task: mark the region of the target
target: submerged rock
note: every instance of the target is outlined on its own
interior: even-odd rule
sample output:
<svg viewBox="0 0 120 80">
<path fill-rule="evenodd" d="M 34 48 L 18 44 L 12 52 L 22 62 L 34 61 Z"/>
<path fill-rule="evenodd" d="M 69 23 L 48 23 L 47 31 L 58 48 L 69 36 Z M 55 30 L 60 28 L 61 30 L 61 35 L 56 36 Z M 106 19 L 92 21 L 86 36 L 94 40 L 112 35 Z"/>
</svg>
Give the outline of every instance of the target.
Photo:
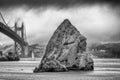
<svg viewBox="0 0 120 80">
<path fill-rule="evenodd" d="M 34 72 L 49 71 L 66 71 L 75 69 L 78 70 L 93 70 L 93 62 L 92 58 L 88 55 L 89 54 L 83 53 L 86 49 L 86 44 L 87 46 L 86 39 L 83 35 L 80 34 L 80 33 L 70 22 L 68 19 L 65 19 L 62 23 L 56 30 L 49 41 L 46 47 L 46 50 L 44 55 L 39 66 L 37 67 L 39 68 L 35 68 Z"/>
</svg>

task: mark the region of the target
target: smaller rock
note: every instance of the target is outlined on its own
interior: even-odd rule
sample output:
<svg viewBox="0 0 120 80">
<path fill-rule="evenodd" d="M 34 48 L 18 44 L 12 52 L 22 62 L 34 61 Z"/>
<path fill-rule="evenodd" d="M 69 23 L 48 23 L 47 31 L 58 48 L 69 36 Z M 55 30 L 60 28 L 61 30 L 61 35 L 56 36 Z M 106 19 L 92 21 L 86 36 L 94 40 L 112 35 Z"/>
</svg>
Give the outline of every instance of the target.
<svg viewBox="0 0 120 80">
<path fill-rule="evenodd" d="M 93 59 L 92 59 L 90 54 L 88 53 L 82 53 L 84 54 L 80 54 L 80 56 L 79 61 L 80 59 L 79 64 L 79 69 L 82 70 L 94 70 L 94 64 Z"/>
<path fill-rule="evenodd" d="M 9 52 L 8 55 L 4 55 L 0 56 L 0 61 L 19 61 L 20 60 L 19 56 L 13 53 L 14 52 Z"/>
<path fill-rule="evenodd" d="M 77 71 L 82 70 L 88 70 L 86 71 L 90 70 L 94 70 L 94 63 L 92 58 L 90 54 L 85 52 L 84 53 L 80 54 L 82 53 L 78 53 L 78 57 L 76 57 L 76 60 L 75 64 L 71 67 L 67 67 L 68 70 L 79 70 Z"/>
</svg>

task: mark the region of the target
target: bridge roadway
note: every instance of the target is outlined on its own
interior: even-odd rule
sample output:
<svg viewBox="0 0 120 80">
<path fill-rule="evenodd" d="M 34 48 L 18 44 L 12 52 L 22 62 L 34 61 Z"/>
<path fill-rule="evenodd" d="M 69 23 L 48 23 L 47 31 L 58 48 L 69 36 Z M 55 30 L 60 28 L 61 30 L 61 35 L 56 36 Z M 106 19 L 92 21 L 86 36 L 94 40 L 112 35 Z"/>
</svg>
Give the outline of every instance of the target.
<svg viewBox="0 0 120 80">
<path fill-rule="evenodd" d="M 9 26 L 7 26 L 0 22 L 0 32 L 1 32 L 9 37 L 20 44 L 21 46 L 25 46 L 28 45 L 27 42 L 26 42 L 17 34 L 12 30 L 11 30 Z"/>
</svg>

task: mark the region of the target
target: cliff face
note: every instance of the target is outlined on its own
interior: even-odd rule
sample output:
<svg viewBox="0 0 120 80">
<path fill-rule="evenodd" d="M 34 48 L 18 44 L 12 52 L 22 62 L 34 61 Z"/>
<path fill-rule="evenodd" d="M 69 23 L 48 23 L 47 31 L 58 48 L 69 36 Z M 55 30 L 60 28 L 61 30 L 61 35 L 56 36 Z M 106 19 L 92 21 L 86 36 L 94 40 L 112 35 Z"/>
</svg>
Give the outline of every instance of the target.
<svg viewBox="0 0 120 80">
<path fill-rule="evenodd" d="M 89 57 L 85 54 L 82 53 L 86 50 L 86 44 L 87 46 L 86 39 L 83 35 L 80 34 L 80 33 L 70 22 L 68 19 L 65 19 L 56 30 L 49 41 L 47 45 L 45 53 L 42 59 L 41 63 L 38 68 L 35 69 L 34 72 L 45 71 L 66 71 L 72 69 L 77 69 L 79 70 L 85 68 L 83 69 L 92 70 L 93 68 L 93 61 L 90 57 L 90 63 L 91 63 L 89 67 L 90 68 L 86 68 L 86 66 L 87 66 L 89 62 L 87 57 Z"/>
</svg>

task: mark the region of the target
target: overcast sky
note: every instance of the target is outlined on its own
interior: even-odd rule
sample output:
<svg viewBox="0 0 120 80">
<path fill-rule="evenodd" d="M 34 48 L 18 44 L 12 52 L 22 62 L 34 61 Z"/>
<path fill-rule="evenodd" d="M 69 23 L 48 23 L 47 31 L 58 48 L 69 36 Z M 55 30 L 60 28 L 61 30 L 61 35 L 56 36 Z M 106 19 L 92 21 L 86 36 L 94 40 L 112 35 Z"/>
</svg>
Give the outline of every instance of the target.
<svg viewBox="0 0 120 80">
<path fill-rule="evenodd" d="M 103 42 L 116 41 L 120 41 L 120 1 L 118 0 L 0 0 L 0 11 L 3 15 L 5 19 L 6 23 L 8 23 L 8 25 L 12 27 L 13 26 L 15 21 L 19 18 L 22 21 L 24 21 L 26 29 L 27 39 L 30 44 L 37 43 L 47 43 L 47 42 L 50 38 L 52 34 L 55 30 L 61 23 L 66 18 L 70 20 L 71 22 L 80 32 L 82 34 L 87 38 L 87 42 L 89 43 L 94 42 Z M 13 41 L 1 33 L 0 36 L 0 43 L 3 43 L 9 42 Z M 2 23 L 1 17 L 0 20 Z"/>
</svg>

